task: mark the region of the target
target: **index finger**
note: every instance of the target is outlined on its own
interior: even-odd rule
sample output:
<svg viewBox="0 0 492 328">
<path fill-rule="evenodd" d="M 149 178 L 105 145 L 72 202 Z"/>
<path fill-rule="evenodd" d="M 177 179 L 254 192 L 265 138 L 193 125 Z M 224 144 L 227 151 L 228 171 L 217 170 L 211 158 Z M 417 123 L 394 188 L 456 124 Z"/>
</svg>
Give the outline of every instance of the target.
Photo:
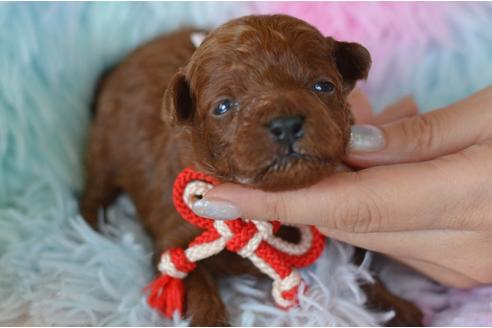
<svg viewBox="0 0 492 328">
<path fill-rule="evenodd" d="M 232 184 L 221 185 L 208 192 L 205 198 L 209 201 L 219 200 L 228 202 L 237 208 L 241 217 L 262 220 L 278 219 L 285 222 L 300 224 L 311 224 L 349 232 L 363 233 L 463 227 L 458 218 L 443 215 L 449 208 L 473 198 L 468 195 L 484 177 L 478 172 L 463 172 L 464 156 L 452 155 L 443 159 L 411 164 L 402 164 L 370 168 L 357 172 L 344 172 L 325 179 L 312 187 L 294 191 L 272 193 L 248 189 Z"/>
</svg>

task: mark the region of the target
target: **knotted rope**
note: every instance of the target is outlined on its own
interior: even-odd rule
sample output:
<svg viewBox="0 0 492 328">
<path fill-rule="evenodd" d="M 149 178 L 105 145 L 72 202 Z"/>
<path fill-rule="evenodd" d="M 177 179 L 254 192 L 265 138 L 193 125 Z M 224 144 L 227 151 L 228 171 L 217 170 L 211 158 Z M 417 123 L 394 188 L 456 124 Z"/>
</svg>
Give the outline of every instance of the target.
<svg viewBox="0 0 492 328">
<path fill-rule="evenodd" d="M 174 184 L 173 199 L 176 210 L 186 221 L 205 230 L 191 242 L 186 249 L 178 248 L 169 249 L 162 254 L 158 268 L 162 275 L 151 283 L 146 289 L 149 293 L 148 302 L 151 307 L 158 310 L 167 317 L 171 317 L 175 311 L 183 313 L 185 291 L 182 280 L 192 271 L 196 268 L 196 262 L 214 255 L 226 249 L 252 261 L 255 266 L 273 280 L 272 296 L 275 302 L 282 308 L 288 308 L 296 304 L 298 289 L 302 281 L 299 272 L 294 268 L 307 266 L 315 261 L 324 249 L 325 239 L 314 226 L 295 226 L 300 230 L 301 240 L 296 245 L 273 235 L 280 227 L 279 221 L 257 221 L 238 218 L 230 221 L 212 220 L 197 216 L 191 209 L 194 202 L 202 197 L 209 189 L 218 184 L 217 180 L 204 174 L 188 168 L 179 174 Z"/>
</svg>

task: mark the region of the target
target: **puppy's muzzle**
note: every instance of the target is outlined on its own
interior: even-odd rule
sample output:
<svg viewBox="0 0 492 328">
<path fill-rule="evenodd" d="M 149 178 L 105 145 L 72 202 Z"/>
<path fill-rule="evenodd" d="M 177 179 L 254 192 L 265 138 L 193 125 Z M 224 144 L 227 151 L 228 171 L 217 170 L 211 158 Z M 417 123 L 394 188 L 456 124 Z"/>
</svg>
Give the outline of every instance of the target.
<svg viewBox="0 0 492 328">
<path fill-rule="evenodd" d="M 278 143 L 288 146 L 292 148 L 293 144 L 304 137 L 304 118 L 300 116 L 284 116 L 282 117 L 278 117 L 272 120 L 267 126 L 274 140 Z"/>
</svg>

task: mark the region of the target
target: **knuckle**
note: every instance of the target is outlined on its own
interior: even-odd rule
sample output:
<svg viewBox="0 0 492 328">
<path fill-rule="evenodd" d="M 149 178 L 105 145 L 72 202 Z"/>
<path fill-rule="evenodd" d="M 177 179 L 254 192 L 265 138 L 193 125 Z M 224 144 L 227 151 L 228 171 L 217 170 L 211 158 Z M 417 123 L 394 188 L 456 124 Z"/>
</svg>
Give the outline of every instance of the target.
<svg viewBox="0 0 492 328">
<path fill-rule="evenodd" d="M 334 229 L 356 233 L 367 233 L 374 232 L 378 230 L 383 219 L 383 215 L 379 204 L 376 200 L 375 193 L 369 191 L 362 197 L 354 197 L 355 192 L 344 197 L 346 201 L 334 207 L 332 219 L 334 223 Z M 361 177 L 355 173 L 353 175 L 354 182 L 352 185 L 357 186 L 357 182 Z"/>
<path fill-rule="evenodd" d="M 283 221 L 288 222 L 290 218 L 288 217 L 289 212 L 287 206 L 287 202 L 285 198 L 281 196 L 277 195 L 273 196 L 274 195 L 269 195 L 265 198 L 266 204 L 266 212 L 272 217 L 264 219 L 268 219 L 279 220 Z"/>
<path fill-rule="evenodd" d="M 357 233 L 368 233 L 377 231 L 377 230 L 380 225 L 382 218 L 381 212 L 375 202 L 369 200 L 361 202 L 356 206 L 355 205 L 354 210 L 352 213 L 353 220 L 354 226 L 353 224 L 352 230 Z"/>
<path fill-rule="evenodd" d="M 404 139 L 409 142 L 408 143 L 411 151 L 418 153 L 436 146 L 438 141 L 437 138 L 437 123 L 439 119 L 437 115 L 431 116 L 421 115 L 413 118 L 406 123 L 401 126 Z"/>
</svg>

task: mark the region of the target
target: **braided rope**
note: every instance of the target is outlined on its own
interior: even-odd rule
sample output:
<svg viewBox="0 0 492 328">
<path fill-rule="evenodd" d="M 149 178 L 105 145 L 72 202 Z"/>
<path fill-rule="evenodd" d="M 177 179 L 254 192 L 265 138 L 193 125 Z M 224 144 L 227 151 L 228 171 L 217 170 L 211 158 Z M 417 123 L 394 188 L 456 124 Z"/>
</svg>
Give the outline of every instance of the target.
<svg viewBox="0 0 492 328">
<path fill-rule="evenodd" d="M 192 206 L 195 201 L 202 198 L 206 192 L 218 184 L 216 180 L 202 173 L 196 172 L 190 169 L 185 169 L 177 178 L 174 186 L 173 197 L 175 207 L 185 220 L 205 230 L 202 234 L 193 240 L 186 249 L 175 248 L 169 250 L 162 254 L 158 268 L 163 275 L 149 296 L 149 305 L 160 308 L 167 316 L 175 310 L 182 312 L 183 289 L 182 284 L 162 278 L 168 277 L 179 280 L 184 279 L 196 266 L 196 262 L 214 255 L 225 249 L 238 253 L 242 257 L 247 258 L 261 271 L 267 275 L 273 280 L 272 295 L 276 303 L 283 308 L 289 308 L 297 303 L 297 293 L 302 280 L 300 274 L 295 268 L 309 265 L 318 258 L 324 247 L 325 239 L 315 227 L 294 225 L 300 230 L 301 242 L 294 244 L 286 241 L 274 235 L 281 225 L 275 221 L 260 221 L 243 219 L 239 218 L 231 221 L 210 220 L 198 216 L 191 211 Z M 176 290 L 168 293 L 179 294 L 180 298 L 172 301 L 161 291 L 167 285 L 174 286 Z M 165 302 L 159 299 L 160 295 L 164 295 Z"/>
</svg>

